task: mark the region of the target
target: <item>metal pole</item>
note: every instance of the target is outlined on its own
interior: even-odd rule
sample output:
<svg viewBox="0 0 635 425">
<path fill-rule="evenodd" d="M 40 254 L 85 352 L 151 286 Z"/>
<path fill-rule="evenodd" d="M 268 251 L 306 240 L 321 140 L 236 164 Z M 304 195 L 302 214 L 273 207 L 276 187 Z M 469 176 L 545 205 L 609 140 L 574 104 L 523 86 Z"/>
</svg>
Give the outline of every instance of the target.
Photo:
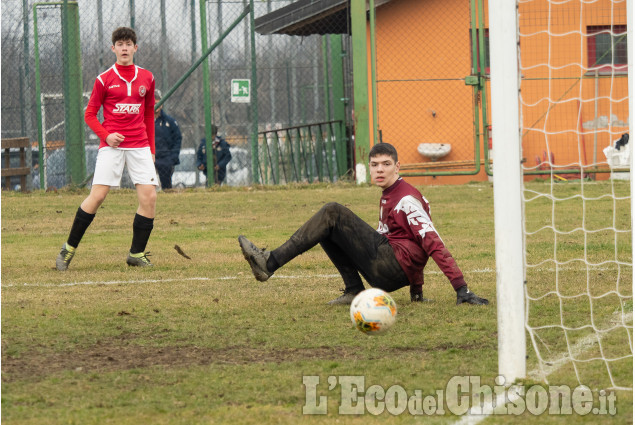
<svg viewBox="0 0 635 425">
<path fill-rule="evenodd" d="M 193 64 L 196 59 L 197 48 L 196 47 L 196 19 L 195 14 L 196 0 L 190 0 L 190 14 L 191 36 L 191 60 Z M 193 109 L 194 123 L 193 133 L 195 142 L 194 149 L 196 150 L 199 142 L 201 138 L 199 125 L 200 121 L 200 99 L 198 95 L 193 96 Z M 198 73 L 193 76 L 196 93 L 200 93 L 200 80 Z M 199 171 L 196 169 L 195 176 L 195 181 L 197 187 L 199 183 Z"/>
<path fill-rule="evenodd" d="M 40 69 L 39 41 L 37 19 L 37 8 L 38 4 L 34 4 L 33 7 L 34 47 L 35 65 L 35 85 L 36 107 L 37 134 L 38 140 L 39 171 L 40 179 L 40 189 L 46 189 L 45 175 L 46 177 L 45 171 L 46 165 L 44 161 L 44 148 L 43 144 L 44 124 L 42 114 L 41 82 Z"/>
<path fill-rule="evenodd" d="M 366 183 L 369 178 L 369 172 L 366 166 L 370 149 L 370 133 L 369 110 L 368 93 L 369 89 L 368 74 L 367 49 L 366 0 L 351 0 L 350 5 L 353 58 L 353 76 L 355 128 L 355 149 L 356 175 L 358 183 Z"/>
<path fill-rule="evenodd" d="M 323 78 L 324 92 L 325 99 L 324 97 L 326 121 L 332 121 L 331 110 L 331 98 L 330 93 L 331 87 L 329 75 L 329 57 L 328 52 L 329 50 L 328 35 L 323 35 L 322 38 Z M 327 125 L 326 139 L 327 167 L 330 165 L 335 165 L 334 162 L 329 162 L 328 160 L 333 152 L 333 134 L 331 125 Z M 334 169 L 329 169 L 329 177 L 333 174 Z"/>
<path fill-rule="evenodd" d="M 82 75 L 78 5 L 76 1 L 71 2 L 64 0 L 62 15 L 62 34 L 64 78 L 65 137 L 66 172 L 71 184 L 78 185 L 86 179 L 86 165 L 84 136 Z"/>
<path fill-rule="evenodd" d="M 23 108 L 21 116 L 21 128 L 23 136 L 27 137 L 31 140 L 31 120 L 32 108 L 31 99 L 27 95 L 28 90 L 27 86 L 30 76 L 29 57 L 30 59 L 29 41 L 30 37 L 29 30 L 28 0 L 23 0 L 22 6 L 23 32 L 23 71 L 20 80 L 20 103 Z M 26 154 L 29 167 L 32 165 L 32 150 L 30 145 Z M 33 189 L 33 183 L 32 179 L 27 179 L 27 190 Z"/>
<path fill-rule="evenodd" d="M 332 88 L 333 110 L 334 120 L 339 121 L 336 125 L 336 151 L 338 176 L 341 177 L 346 173 L 347 163 L 346 134 L 345 130 L 346 122 L 346 105 L 344 76 L 343 63 L 342 34 L 332 34 L 330 37 L 331 59 Z"/>
<path fill-rule="evenodd" d="M 628 71 L 629 115 L 629 128 L 634 129 L 635 121 L 633 117 L 635 109 L 635 71 L 633 54 L 635 43 L 634 27 L 635 23 L 635 9 L 632 1 L 627 1 L 627 45 L 629 46 L 628 55 L 628 63 L 627 65 Z M 631 229 L 635 229 L 635 165 L 635 159 L 633 153 L 635 151 L 632 147 L 632 143 L 630 143 L 631 154 L 630 157 L 630 166 L 631 222 Z M 635 231 L 631 230 L 631 246 L 635 246 Z M 635 283 L 635 274 L 632 275 L 632 283 Z M 631 264 L 633 264 L 633 257 L 634 253 L 632 251 Z"/>
<path fill-rule="evenodd" d="M 257 76 L 256 61 L 255 15 L 254 0 L 250 0 L 250 16 L 251 62 L 251 108 L 252 112 L 251 116 L 252 122 L 252 133 L 251 137 L 252 155 L 252 166 L 254 183 L 259 183 L 258 168 L 258 131 L 259 127 L 258 116 Z"/>
<path fill-rule="evenodd" d="M 373 129 L 371 133 L 372 135 L 372 145 L 379 143 L 378 128 L 378 116 L 377 93 L 376 59 L 376 29 L 375 8 L 375 4 L 374 0 L 369 0 L 370 24 L 370 44 L 371 64 L 370 62 L 371 70 L 371 84 L 372 94 L 371 98 L 372 104 L 372 123 Z"/>
<path fill-rule="evenodd" d="M 135 0 L 129 0 L 129 7 L 130 23 L 130 27 L 134 29 L 135 27 Z"/>
<path fill-rule="evenodd" d="M 486 172 L 490 171 L 489 166 L 488 138 L 484 136 L 488 135 L 487 127 L 488 123 L 487 92 L 485 85 L 487 72 L 485 59 L 486 55 L 485 37 L 484 0 L 478 0 L 479 26 L 479 59 L 480 63 L 479 82 L 478 87 L 481 101 L 482 131 L 479 131 L 477 138 L 482 140 L 482 143 L 485 160 L 486 159 L 484 168 Z M 480 146 L 477 145 L 475 152 L 475 159 L 477 171 L 480 171 Z"/>
<path fill-rule="evenodd" d="M 103 23 L 103 5 L 102 0 L 97 0 L 97 14 L 98 36 L 98 43 L 100 51 L 99 56 L 99 66 L 98 73 L 102 72 L 104 65 L 104 54 L 105 48 L 104 44 Z"/>
<path fill-rule="evenodd" d="M 269 120 L 272 124 L 276 123 L 278 119 L 277 115 L 276 98 L 276 83 L 275 77 L 277 72 L 274 68 L 276 64 L 275 60 L 276 58 L 273 53 L 274 52 L 273 41 L 273 36 L 269 35 L 267 38 L 269 54 L 268 53 L 269 71 L 269 88 L 270 116 Z M 271 13 L 271 0 L 267 0 L 267 13 Z"/>
<path fill-rule="evenodd" d="M 211 103 L 211 92 L 209 70 L 209 57 L 205 54 L 203 61 L 203 86 L 204 104 L 205 126 L 205 133 L 207 158 L 207 181 L 206 186 L 211 187 L 215 182 L 213 169 L 212 140 Z M 201 41 L 203 51 L 207 51 L 207 25 L 206 0 L 200 0 Z"/>
<path fill-rule="evenodd" d="M 165 93 L 169 86 L 168 83 L 168 56 L 169 52 L 167 39 L 166 20 L 166 13 L 165 0 L 160 0 L 161 26 L 161 45 L 165 48 L 161 49 L 162 67 L 162 75 L 161 90 Z"/>
<path fill-rule="evenodd" d="M 498 373 L 503 376 L 508 385 L 526 376 L 525 306 L 522 195 L 522 182 L 520 128 L 518 95 L 519 91 L 519 79 L 517 55 L 517 3 L 507 0 L 490 0 L 489 7 L 491 77 L 492 121 L 497 123 L 493 128 L 493 140 L 496 159 L 493 165 L 494 188 L 495 242 L 497 282 L 498 360 Z"/>
<path fill-rule="evenodd" d="M 222 93 L 226 93 L 227 88 L 225 84 L 223 67 L 225 66 L 224 42 L 218 46 L 218 59 L 217 68 L 218 70 L 215 75 L 217 82 L 217 87 L 219 87 L 221 95 L 218 101 L 218 118 L 215 118 L 214 110 L 212 110 L 212 117 L 219 127 L 222 126 L 223 122 L 225 105 L 225 99 Z M 222 1 L 218 1 L 217 6 L 217 25 L 219 38 L 221 36 L 223 25 L 223 5 Z"/>
</svg>

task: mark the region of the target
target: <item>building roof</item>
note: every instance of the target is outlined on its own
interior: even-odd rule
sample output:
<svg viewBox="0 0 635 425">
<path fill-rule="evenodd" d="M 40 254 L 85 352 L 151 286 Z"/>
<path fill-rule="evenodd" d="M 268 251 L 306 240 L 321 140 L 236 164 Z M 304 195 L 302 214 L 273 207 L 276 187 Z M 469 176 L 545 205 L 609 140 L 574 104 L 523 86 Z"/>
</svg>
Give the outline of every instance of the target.
<svg viewBox="0 0 635 425">
<path fill-rule="evenodd" d="M 295 2 L 255 19 L 255 30 L 260 34 L 282 34 L 306 36 L 316 34 L 350 34 L 350 17 L 349 6 L 350 0 L 299 0 Z M 376 7 L 391 0 L 375 0 Z"/>
</svg>

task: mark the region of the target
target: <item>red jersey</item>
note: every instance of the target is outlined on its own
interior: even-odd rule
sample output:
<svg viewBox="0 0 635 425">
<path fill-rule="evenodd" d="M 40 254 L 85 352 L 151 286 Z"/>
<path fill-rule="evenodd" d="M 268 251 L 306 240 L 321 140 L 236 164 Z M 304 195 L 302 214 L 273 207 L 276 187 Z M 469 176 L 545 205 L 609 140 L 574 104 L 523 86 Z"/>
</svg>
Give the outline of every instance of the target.
<svg viewBox="0 0 635 425">
<path fill-rule="evenodd" d="M 105 140 L 108 135 L 115 132 L 122 134 L 125 138 L 118 148 L 135 148 L 150 147 L 152 153 L 155 154 L 154 128 L 155 82 L 152 72 L 135 65 L 123 66 L 115 64 L 96 78 L 92 93 L 85 114 L 85 121 L 100 139 L 100 148 L 108 146 Z M 104 122 L 100 123 L 96 115 L 103 105 Z"/>
<path fill-rule="evenodd" d="M 423 270 L 429 258 L 433 259 L 455 289 L 466 285 L 463 275 L 452 256 L 439 236 L 431 220 L 429 204 L 419 191 L 400 177 L 393 185 L 383 191 L 380 201 L 380 212 L 378 232 L 386 236 L 395 253 L 396 258 L 410 281 L 411 293 L 420 293 L 423 282 Z"/>
</svg>

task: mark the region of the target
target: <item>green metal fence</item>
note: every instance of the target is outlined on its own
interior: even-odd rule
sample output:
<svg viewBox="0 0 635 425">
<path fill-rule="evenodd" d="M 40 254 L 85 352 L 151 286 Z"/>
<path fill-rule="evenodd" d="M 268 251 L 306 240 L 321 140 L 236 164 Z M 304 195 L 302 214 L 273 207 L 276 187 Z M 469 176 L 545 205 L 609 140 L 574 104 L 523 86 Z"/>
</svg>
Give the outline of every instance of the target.
<svg viewBox="0 0 635 425">
<path fill-rule="evenodd" d="M 257 183 L 277 184 L 287 180 L 272 177 L 285 174 L 287 170 L 271 171 L 267 138 L 258 135 L 274 128 L 306 127 L 311 130 L 316 123 L 339 122 L 330 131 L 337 143 L 326 143 L 324 147 L 334 149 L 326 157 L 338 167 L 310 169 L 291 181 L 338 180 L 347 174 L 350 167 L 347 151 L 351 112 L 351 81 L 348 34 L 295 36 L 257 33 L 254 27 L 254 19 L 291 4 L 290 0 L 236 0 L 230 1 L 196 0 L 84 0 L 48 3 L 29 0 L 2 0 L 2 138 L 26 136 L 34 143 L 29 155 L 33 171 L 28 183 L 29 188 L 47 188 L 90 183 L 99 141 L 83 121 L 83 111 L 96 77 L 114 64 L 115 57 L 110 50 L 110 35 L 117 26 L 131 26 L 137 31 L 139 48 L 135 56 L 135 63 L 153 72 L 157 88 L 163 90 L 164 111 L 176 118 L 183 134 L 181 162 L 176 168 L 173 186 L 205 185 L 207 178 L 195 167 L 195 152 L 202 138 L 211 143 L 211 125 L 216 126 L 232 147 L 233 156 L 225 184 L 238 185 Z M 236 102 L 231 96 L 232 80 L 249 80 L 252 95 L 249 103 Z M 125 171 L 121 186 L 132 186 Z"/>
</svg>

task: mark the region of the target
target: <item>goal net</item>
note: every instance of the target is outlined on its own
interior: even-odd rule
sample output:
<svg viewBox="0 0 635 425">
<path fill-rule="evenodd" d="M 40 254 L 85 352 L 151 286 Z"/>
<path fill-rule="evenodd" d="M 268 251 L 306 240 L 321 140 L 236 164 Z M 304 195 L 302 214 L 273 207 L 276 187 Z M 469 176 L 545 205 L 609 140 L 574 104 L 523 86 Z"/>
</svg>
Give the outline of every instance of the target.
<svg viewBox="0 0 635 425">
<path fill-rule="evenodd" d="M 633 282 L 631 166 L 632 141 L 628 142 L 629 124 L 629 80 L 627 22 L 627 0 L 518 0 L 511 20 L 515 27 L 514 46 L 494 41 L 501 33 L 494 11 L 490 11 L 494 179 L 497 238 L 497 277 L 499 320 L 499 336 L 504 317 L 512 322 L 522 315 L 522 342 L 503 334 L 499 343 L 499 363 L 516 362 L 525 372 L 509 364 L 498 367 L 509 378 L 526 377 L 549 384 L 585 385 L 593 389 L 632 389 L 633 349 Z M 506 202 L 500 202 L 504 190 L 517 191 L 519 205 L 517 216 L 505 219 L 508 226 L 517 226 L 518 249 L 503 254 L 498 242 L 508 236 L 501 222 Z M 516 129 L 496 129 L 504 115 L 494 104 L 504 96 L 517 105 Z M 516 76 L 503 93 L 496 85 L 500 70 L 494 67 L 506 61 L 515 61 Z M 498 264 L 515 251 L 522 271 L 505 275 L 506 266 Z M 498 162 L 510 162 L 519 169 L 517 178 L 511 178 Z M 525 295 L 521 300 L 515 299 L 509 288 L 510 280 L 515 292 Z M 505 147 L 503 140 L 519 140 L 515 148 Z M 526 359 L 520 359 L 518 350 L 526 351 Z M 489 8 L 500 2 L 490 1 Z M 500 55 L 505 47 L 508 55 Z M 513 351 L 517 357 L 506 356 Z M 512 223 L 518 217 L 521 224 Z"/>
</svg>

